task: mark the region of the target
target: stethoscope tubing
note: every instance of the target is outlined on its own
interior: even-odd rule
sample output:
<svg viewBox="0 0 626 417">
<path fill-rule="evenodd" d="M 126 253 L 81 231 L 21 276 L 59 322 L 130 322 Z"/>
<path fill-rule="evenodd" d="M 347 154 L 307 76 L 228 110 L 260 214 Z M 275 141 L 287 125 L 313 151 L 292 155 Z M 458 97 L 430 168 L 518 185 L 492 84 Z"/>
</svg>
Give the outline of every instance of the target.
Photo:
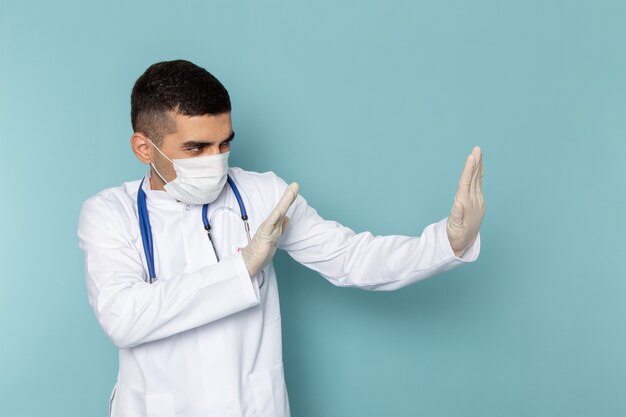
<svg viewBox="0 0 626 417">
<path fill-rule="evenodd" d="M 138 191 L 137 201 L 140 230 L 148 269 L 149 283 L 152 283 L 157 280 L 154 263 L 154 254 L 153 239 L 147 204 L 145 191 L 143 189 L 144 178 L 141 182 Z M 247 212 L 240 193 L 235 183 L 230 176 L 227 176 L 227 181 L 235 196 L 240 210 L 241 218 L 244 224 L 248 242 L 250 242 L 250 231 Z M 217 260 L 219 263 L 220 259 L 211 233 L 211 226 L 208 217 L 208 210 L 209 204 L 204 204 L 202 208 L 202 221 Z"/>
</svg>

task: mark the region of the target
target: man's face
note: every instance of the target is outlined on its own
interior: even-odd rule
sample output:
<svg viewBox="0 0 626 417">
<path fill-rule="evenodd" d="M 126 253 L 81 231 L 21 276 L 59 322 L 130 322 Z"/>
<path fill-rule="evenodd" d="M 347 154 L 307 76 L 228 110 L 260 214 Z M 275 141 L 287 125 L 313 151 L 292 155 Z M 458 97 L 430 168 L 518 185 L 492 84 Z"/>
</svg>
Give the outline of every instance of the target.
<svg viewBox="0 0 626 417">
<path fill-rule="evenodd" d="M 217 115 L 187 116 L 176 113 L 170 111 L 170 115 L 175 123 L 176 131 L 165 136 L 159 148 L 170 159 L 180 159 L 214 155 L 230 151 L 230 145 L 234 135 L 232 128 L 230 112 Z M 159 172 L 168 182 L 177 178 L 172 163 L 151 146 L 151 160 Z M 151 185 L 164 185 L 162 184 L 154 184 L 154 179 L 159 179 L 157 175 L 152 175 Z"/>
</svg>

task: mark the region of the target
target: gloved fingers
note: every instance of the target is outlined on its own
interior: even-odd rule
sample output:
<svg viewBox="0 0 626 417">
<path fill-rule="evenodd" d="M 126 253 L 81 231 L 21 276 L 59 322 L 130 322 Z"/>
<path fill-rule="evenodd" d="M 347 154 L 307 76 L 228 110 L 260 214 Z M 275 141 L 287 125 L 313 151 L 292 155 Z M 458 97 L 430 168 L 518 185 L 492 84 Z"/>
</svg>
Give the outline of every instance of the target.
<svg viewBox="0 0 626 417">
<path fill-rule="evenodd" d="M 297 183 L 292 183 L 285 191 L 283 195 L 264 223 L 260 226 L 259 231 L 268 235 L 278 228 L 282 219 L 293 202 L 295 201 L 299 187 Z"/>
<path fill-rule="evenodd" d="M 288 210 L 295 200 L 297 196 L 299 190 L 299 186 L 297 183 L 293 183 L 288 186 L 283 195 L 279 201 L 275 209 L 267 220 L 271 219 L 270 224 L 276 226 L 282 219 L 285 215 Z"/>
<path fill-rule="evenodd" d="M 457 198 L 464 198 L 469 195 L 470 190 L 470 186 L 472 177 L 473 169 L 475 162 L 474 156 L 471 153 L 466 160 L 465 165 L 459 180 L 457 192 Z"/>
<path fill-rule="evenodd" d="M 280 235 L 282 236 L 287 228 L 289 223 L 289 217 L 285 216 L 283 219 L 281 227 Z"/>
<path fill-rule="evenodd" d="M 470 190 L 469 194 L 471 202 L 475 205 L 479 204 L 478 203 L 477 194 L 476 188 L 477 190 L 477 184 L 480 164 L 482 163 L 482 154 L 480 148 L 477 146 L 472 149 L 472 156 L 474 157 L 475 161 L 472 172 L 472 176 L 470 186 Z"/>
<path fill-rule="evenodd" d="M 481 206 L 484 206 L 484 198 L 482 186 L 483 180 L 483 162 L 482 157 L 479 166 L 479 170 L 477 182 L 476 186 L 477 196 L 478 201 Z"/>
<path fill-rule="evenodd" d="M 261 226 L 259 230 L 263 232 L 263 233 L 270 234 L 280 220 L 281 218 L 281 214 L 277 208 L 275 208 L 270 214 L 266 220 Z"/>
</svg>

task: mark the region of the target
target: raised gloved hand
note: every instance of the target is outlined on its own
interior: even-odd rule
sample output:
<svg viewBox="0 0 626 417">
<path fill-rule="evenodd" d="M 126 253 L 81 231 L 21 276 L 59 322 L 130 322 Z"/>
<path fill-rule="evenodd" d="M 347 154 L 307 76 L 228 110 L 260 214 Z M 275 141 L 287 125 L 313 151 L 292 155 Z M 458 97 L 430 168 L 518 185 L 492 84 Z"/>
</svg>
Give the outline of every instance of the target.
<svg viewBox="0 0 626 417">
<path fill-rule="evenodd" d="M 485 210 L 484 196 L 482 191 L 483 169 L 482 153 L 480 147 L 474 147 L 471 153 L 466 160 L 464 168 L 460 178 L 457 191 L 452 209 L 447 222 L 447 233 L 450 244 L 456 256 L 461 256 L 467 247 L 471 245 L 477 237 L 484 214 Z"/>
<path fill-rule="evenodd" d="M 257 274 L 269 260 L 271 260 L 275 253 L 277 248 L 278 241 L 288 225 L 289 218 L 284 215 L 295 200 L 299 190 L 299 184 L 293 183 L 288 186 L 276 207 L 270 214 L 266 220 L 260 226 L 248 245 L 243 249 L 242 254 L 244 262 L 251 278 Z"/>
</svg>

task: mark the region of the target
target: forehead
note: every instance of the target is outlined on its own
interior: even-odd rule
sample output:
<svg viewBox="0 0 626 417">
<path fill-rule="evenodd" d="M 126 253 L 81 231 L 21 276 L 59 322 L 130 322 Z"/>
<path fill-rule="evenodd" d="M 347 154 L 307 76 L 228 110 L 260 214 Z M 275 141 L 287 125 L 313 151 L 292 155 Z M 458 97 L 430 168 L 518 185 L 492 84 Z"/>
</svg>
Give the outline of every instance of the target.
<svg viewBox="0 0 626 417">
<path fill-rule="evenodd" d="M 189 140 L 205 141 L 210 142 L 226 140 L 232 134 L 232 125 L 230 112 L 217 115 L 188 116 L 172 112 L 171 116 L 177 130 L 166 138 L 178 142 L 183 142 Z"/>
</svg>

